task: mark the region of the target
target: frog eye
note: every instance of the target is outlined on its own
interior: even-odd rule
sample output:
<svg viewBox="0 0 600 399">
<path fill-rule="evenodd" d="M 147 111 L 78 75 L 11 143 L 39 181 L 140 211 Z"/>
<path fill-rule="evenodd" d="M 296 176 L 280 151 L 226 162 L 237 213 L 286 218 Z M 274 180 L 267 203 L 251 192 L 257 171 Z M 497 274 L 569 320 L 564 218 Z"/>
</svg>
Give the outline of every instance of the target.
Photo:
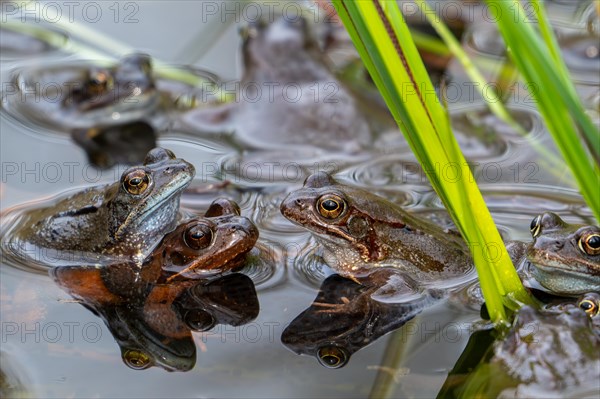
<svg viewBox="0 0 600 399">
<path fill-rule="evenodd" d="M 542 217 L 543 216 L 539 215 L 533 219 L 530 225 L 530 231 L 533 238 L 535 238 L 540 234 L 541 230 L 541 223 Z"/>
<path fill-rule="evenodd" d="M 123 360 L 126 365 L 131 368 L 137 370 L 142 370 L 148 368 L 151 364 L 151 360 L 149 356 L 145 353 L 141 351 L 133 350 L 127 350 L 123 355 Z"/>
<path fill-rule="evenodd" d="M 333 369 L 343 367 L 347 363 L 349 359 L 349 355 L 345 349 L 340 347 L 331 345 L 332 346 L 325 346 L 320 348 L 317 352 L 318 359 L 320 364 L 327 368 Z"/>
<path fill-rule="evenodd" d="M 199 250 L 207 248 L 211 244 L 213 236 L 212 230 L 209 225 L 203 224 L 196 224 L 186 230 L 183 237 L 186 245 L 191 248 L 195 250 Z"/>
<path fill-rule="evenodd" d="M 130 172 L 124 177 L 123 184 L 124 189 L 129 193 L 133 195 L 139 195 L 145 192 L 150 185 L 150 178 L 147 172 L 143 169 L 139 169 Z"/>
<path fill-rule="evenodd" d="M 588 234 L 583 236 L 579 239 L 578 244 L 580 250 L 589 255 L 600 255 L 600 234 L 596 233 L 591 233 L 593 234 Z"/>
<path fill-rule="evenodd" d="M 87 91 L 92 95 L 97 95 L 101 94 L 106 91 L 112 83 L 111 77 L 107 72 L 103 71 L 97 71 L 99 72 L 92 73 L 86 83 Z"/>
<path fill-rule="evenodd" d="M 342 214 L 345 209 L 345 201 L 340 197 L 336 195 L 323 195 L 317 202 L 317 208 L 320 215 L 327 219 L 334 219 L 338 217 Z"/>
<path fill-rule="evenodd" d="M 593 317 L 593 316 L 597 315 L 599 310 L 598 303 L 594 302 L 593 300 L 587 299 L 582 299 L 578 304 L 579 308 L 580 308 L 587 314 Z"/>
</svg>

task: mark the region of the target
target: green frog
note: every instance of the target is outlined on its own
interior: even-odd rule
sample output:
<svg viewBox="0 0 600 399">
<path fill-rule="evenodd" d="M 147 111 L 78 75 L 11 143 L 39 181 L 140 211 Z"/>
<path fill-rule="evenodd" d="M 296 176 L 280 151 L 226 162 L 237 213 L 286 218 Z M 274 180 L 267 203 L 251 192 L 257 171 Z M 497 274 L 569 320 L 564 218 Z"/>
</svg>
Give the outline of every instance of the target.
<svg viewBox="0 0 600 399">
<path fill-rule="evenodd" d="M 172 151 L 156 147 L 147 154 L 144 164 L 130 168 L 124 171 L 119 181 L 107 186 L 93 187 L 61 200 L 52 205 L 25 212 L 21 221 L 21 227 L 16 233 L 16 238 L 20 244 L 37 248 L 68 252 L 77 258 L 80 254 L 84 259 L 89 256 L 110 255 L 124 256 L 140 261 L 144 259 L 165 234 L 171 231 L 176 227 L 179 211 L 180 196 L 184 188 L 188 186 L 195 174 L 194 167 L 182 159 L 176 158 Z"/>
<path fill-rule="evenodd" d="M 567 224 L 556 214 L 548 212 L 538 216 L 532 220 L 530 228 L 533 239 L 532 244 L 528 246 L 526 256 L 531 265 L 531 271 L 534 278 L 544 287 L 554 293 L 573 296 L 592 291 L 600 291 L 600 227 L 591 225 Z"/>
<path fill-rule="evenodd" d="M 404 211 L 401 207 L 366 190 L 339 183 L 327 173 L 319 172 L 308 177 L 302 188 L 289 194 L 283 201 L 280 207 L 282 214 L 293 222 L 312 231 L 323 246 L 325 262 L 337 272 L 346 276 L 360 275 L 361 271 L 375 266 L 380 267 L 391 266 L 403 268 L 418 280 L 436 279 L 462 276 L 472 269 L 472 260 L 466 245 L 459 234 L 450 230 L 445 230 L 433 223 Z"/>
<path fill-rule="evenodd" d="M 232 133 L 247 148 L 260 151 L 277 149 L 286 150 L 293 145 L 290 156 L 302 161 L 298 151 L 304 150 L 311 154 L 318 150 L 353 152 L 368 144 L 371 136 L 370 128 L 358 105 L 357 101 L 329 70 L 315 40 L 309 34 L 306 21 L 302 18 L 292 19 L 281 17 L 269 24 L 259 23 L 251 24 L 243 33 L 243 58 L 245 70 L 237 91 L 238 97 L 234 102 L 219 107 L 201 108 L 185 113 L 180 121 L 184 130 L 202 133 Z"/>
<path fill-rule="evenodd" d="M 117 64 L 110 66 L 101 66 L 94 64 L 47 65 L 42 68 L 27 69 L 20 71 L 15 80 L 16 91 L 8 94 L 4 99 L 4 107 L 20 119 L 37 122 L 45 126 L 51 126 L 61 131 L 73 129 L 87 129 L 93 126 L 132 122 L 148 115 L 161 104 L 161 94 L 156 90 L 150 56 L 136 53 L 124 56 Z"/>
</svg>

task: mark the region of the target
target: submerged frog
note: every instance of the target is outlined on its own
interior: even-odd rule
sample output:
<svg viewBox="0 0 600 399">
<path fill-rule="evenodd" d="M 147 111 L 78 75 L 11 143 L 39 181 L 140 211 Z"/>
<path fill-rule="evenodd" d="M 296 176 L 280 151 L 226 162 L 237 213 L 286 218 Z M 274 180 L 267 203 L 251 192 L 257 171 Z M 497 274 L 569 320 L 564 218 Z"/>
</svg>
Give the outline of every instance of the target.
<svg viewBox="0 0 600 399">
<path fill-rule="evenodd" d="M 557 294 L 570 295 L 577 295 L 591 291 L 600 291 L 600 226 L 573 225 L 565 223 L 558 215 L 548 212 L 535 217 L 530 225 L 533 242 L 528 248 L 526 253 L 527 259 L 530 263 L 533 276 L 543 287 Z"/>
<path fill-rule="evenodd" d="M 403 268 L 421 279 L 462 276 L 472 269 L 472 260 L 466 245 L 458 233 L 446 230 L 428 221 L 406 212 L 399 206 L 363 189 L 357 188 L 339 183 L 325 172 L 320 172 L 307 177 L 304 187 L 289 194 L 283 201 L 280 208 L 283 215 L 290 220 L 312 231 L 324 247 L 324 257 L 327 264 L 342 275 L 358 275 L 363 268 L 390 266 Z"/>
<path fill-rule="evenodd" d="M 178 217 L 180 196 L 183 189 L 189 185 L 195 173 L 194 167 L 185 161 L 176 157 L 171 151 L 156 147 L 147 154 L 144 164 L 126 170 L 122 175 L 120 181 L 110 185 L 93 187 L 64 199 L 53 205 L 26 212 L 21 222 L 22 228 L 15 234 L 20 243 L 40 248 L 77 253 L 86 257 L 92 255 L 123 255 L 142 261 L 164 235 L 175 228 Z"/>
<path fill-rule="evenodd" d="M 328 69 L 315 41 L 311 39 L 307 31 L 306 21 L 301 18 L 290 19 L 282 17 L 267 25 L 260 23 L 252 25 L 246 30 L 243 46 L 243 57 L 245 69 L 236 101 L 216 108 L 206 108 L 190 111 L 181 118 L 184 130 L 203 133 L 214 133 L 233 132 L 235 137 L 247 148 L 258 150 L 278 149 L 285 150 L 294 145 L 289 155 L 299 160 L 298 151 L 308 149 L 313 153 L 320 149 L 349 152 L 357 150 L 368 143 L 371 135 L 369 125 L 360 111 L 356 100 Z"/>
<path fill-rule="evenodd" d="M 80 128 L 88 128 L 100 125 L 106 126 L 118 123 L 125 123 L 137 120 L 151 113 L 160 103 L 160 95 L 156 89 L 153 77 L 150 56 L 143 54 L 132 54 L 124 57 L 115 66 L 103 67 L 88 64 L 80 65 L 54 66 L 20 71 L 16 79 L 17 91 L 8 93 L 4 99 L 4 107 L 21 119 L 32 120 L 44 125 L 65 130 Z"/>
<path fill-rule="evenodd" d="M 570 304 L 540 311 L 526 305 L 520 309 L 507 336 L 493 345 L 493 353 L 488 363 L 482 363 L 470 377 L 471 382 L 467 382 L 467 386 L 479 388 L 478 395 L 473 392 L 466 396 L 543 398 L 554 397 L 592 397 L 598 394 L 598 382 L 600 378 L 600 336 L 594 330 L 590 318 L 577 306 Z"/>
</svg>

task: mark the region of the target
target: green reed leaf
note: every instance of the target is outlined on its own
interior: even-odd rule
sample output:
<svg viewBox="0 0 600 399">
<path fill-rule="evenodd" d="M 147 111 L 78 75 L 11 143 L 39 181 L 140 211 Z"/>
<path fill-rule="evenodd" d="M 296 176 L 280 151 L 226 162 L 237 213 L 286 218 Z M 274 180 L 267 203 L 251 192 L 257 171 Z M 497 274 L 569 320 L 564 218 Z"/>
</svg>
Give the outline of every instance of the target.
<svg viewBox="0 0 600 399">
<path fill-rule="evenodd" d="M 447 113 L 439 100 L 396 2 L 374 0 L 368 1 L 333 0 L 333 4 L 347 29 L 361 57 L 396 121 L 436 191 L 442 200 L 471 250 L 488 310 L 493 320 L 498 323 L 507 321 L 503 301 L 510 302 L 509 296 L 530 304 L 530 298 L 524 289 L 467 164 L 452 133 Z"/>
<path fill-rule="evenodd" d="M 563 63 L 553 35 L 549 28 L 541 2 L 535 2 L 538 18 L 545 42 L 541 39 L 539 34 L 535 31 L 522 6 L 518 0 L 486 0 L 491 12 L 495 12 L 494 17 L 515 64 L 532 89 L 531 93 L 535 100 L 550 133 L 574 175 L 583 196 L 595 215 L 596 219 L 600 221 L 600 146 L 600 133 L 586 113 L 572 84 L 566 68 Z"/>
</svg>

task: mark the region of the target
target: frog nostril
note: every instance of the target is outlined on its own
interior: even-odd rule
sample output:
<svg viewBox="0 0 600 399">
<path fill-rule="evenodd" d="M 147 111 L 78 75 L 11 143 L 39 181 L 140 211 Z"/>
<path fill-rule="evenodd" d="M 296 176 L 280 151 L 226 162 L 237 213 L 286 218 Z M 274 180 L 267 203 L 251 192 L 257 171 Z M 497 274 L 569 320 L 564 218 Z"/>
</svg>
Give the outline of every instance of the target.
<svg viewBox="0 0 600 399">
<path fill-rule="evenodd" d="M 298 199 L 295 200 L 295 205 L 299 207 L 302 207 L 303 205 L 303 204 L 302 200 Z"/>
<path fill-rule="evenodd" d="M 554 242 L 552 246 L 554 250 L 559 250 L 563 248 L 564 246 L 564 242 L 558 240 Z"/>
</svg>

